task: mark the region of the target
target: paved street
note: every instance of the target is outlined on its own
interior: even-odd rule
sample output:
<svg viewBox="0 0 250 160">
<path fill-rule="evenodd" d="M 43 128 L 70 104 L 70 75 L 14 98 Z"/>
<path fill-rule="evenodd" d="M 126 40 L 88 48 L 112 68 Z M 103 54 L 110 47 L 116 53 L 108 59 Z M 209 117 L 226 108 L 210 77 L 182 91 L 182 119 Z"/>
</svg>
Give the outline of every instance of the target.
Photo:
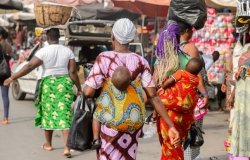
<svg viewBox="0 0 250 160">
<path fill-rule="evenodd" d="M 62 155 L 63 149 L 63 142 L 60 132 L 55 132 L 53 139 L 53 144 L 54 150 L 50 152 L 42 150 L 40 147 L 44 142 L 44 136 L 42 130 L 34 127 L 33 119 L 36 112 L 36 108 L 34 106 L 32 96 L 28 96 L 28 99 L 21 101 L 14 101 L 10 93 L 11 102 L 10 111 L 10 124 L 6 126 L 0 125 L 0 160 L 59 160 L 64 159 Z M 206 132 L 205 137 L 205 143 L 202 147 L 201 158 L 203 160 L 208 160 L 210 156 L 215 156 L 222 160 L 227 159 L 226 154 L 223 143 L 225 137 L 227 132 L 227 122 L 228 114 L 221 112 L 212 112 L 207 115 L 204 121 L 204 131 Z M 160 148 L 158 140 L 156 134 L 152 138 L 140 139 L 139 149 L 138 154 L 138 160 L 155 160 L 159 159 L 160 155 Z M 82 153 L 78 152 L 74 152 L 72 159 L 77 160 L 91 160 L 95 159 L 95 151 L 87 151 Z M 1 98 L 0 99 L 0 119 L 2 119 L 3 110 Z"/>
</svg>

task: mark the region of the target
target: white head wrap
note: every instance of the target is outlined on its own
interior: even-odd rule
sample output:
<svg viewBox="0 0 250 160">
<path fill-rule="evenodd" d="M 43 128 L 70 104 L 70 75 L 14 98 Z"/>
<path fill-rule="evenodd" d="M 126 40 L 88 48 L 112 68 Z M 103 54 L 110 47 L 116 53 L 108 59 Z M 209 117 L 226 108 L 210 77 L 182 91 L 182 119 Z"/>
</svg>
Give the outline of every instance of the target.
<svg viewBox="0 0 250 160">
<path fill-rule="evenodd" d="M 115 38 L 120 44 L 127 44 L 133 40 L 134 40 L 135 35 L 136 31 L 135 25 L 130 20 L 126 18 L 122 18 L 122 19 L 117 20 L 114 25 L 112 31 Z"/>
</svg>

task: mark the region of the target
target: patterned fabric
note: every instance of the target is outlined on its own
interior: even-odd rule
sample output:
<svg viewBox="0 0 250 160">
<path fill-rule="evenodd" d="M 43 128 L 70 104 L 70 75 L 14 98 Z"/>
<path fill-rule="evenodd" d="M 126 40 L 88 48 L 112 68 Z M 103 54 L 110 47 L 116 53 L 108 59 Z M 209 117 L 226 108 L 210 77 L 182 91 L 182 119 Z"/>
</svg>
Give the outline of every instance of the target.
<svg viewBox="0 0 250 160">
<path fill-rule="evenodd" d="M 195 120 L 198 120 L 204 117 L 208 112 L 208 110 L 205 106 L 205 102 L 204 98 L 199 98 L 197 104 L 195 108 L 195 112 L 194 117 L 195 115 Z"/>
<path fill-rule="evenodd" d="M 172 76 L 176 81 L 175 85 L 170 88 L 165 89 L 167 90 L 162 89 L 162 88 L 158 90 L 158 94 L 164 104 L 166 108 L 181 113 L 189 113 L 194 111 L 194 107 L 195 107 L 198 101 L 198 94 L 196 89 L 198 85 L 199 81 L 199 77 L 195 75 L 193 75 L 188 72 L 184 70 L 179 70 Z"/>
<path fill-rule="evenodd" d="M 133 132 L 141 128 L 144 123 L 146 110 L 145 109 L 144 101 L 143 96 L 142 89 L 140 81 L 136 80 L 132 82 L 130 86 L 124 91 L 119 91 L 112 83 L 110 79 L 107 79 L 104 83 L 101 93 L 97 101 L 97 107 L 94 114 L 94 118 L 101 122 L 101 123 L 106 125 L 116 130 L 126 132 Z"/>
<path fill-rule="evenodd" d="M 97 155 L 97 159 L 100 160 L 135 160 L 136 158 L 138 143 L 138 139 L 141 133 L 141 129 L 139 129 L 132 133 L 122 132 L 117 131 L 107 127 L 108 126 L 102 125 L 101 128 L 101 132 L 100 137 L 101 135 L 102 144 L 101 149 L 98 150 Z"/>
<path fill-rule="evenodd" d="M 176 82 L 174 86 L 165 90 L 161 89 L 158 92 L 158 94 L 165 106 L 168 114 L 170 118 L 173 122 L 176 128 L 179 132 L 181 141 L 185 141 L 191 126 L 194 122 L 194 109 L 198 100 L 198 94 L 196 88 L 199 82 L 199 78 L 198 77 L 187 72 L 182 70 L 179 70 L 172 76 L 177 77 L 176 74 L 181 74 L 178 76 L 181 76 L 180 80 Z M 168 136 L 168 127 L 166 123 L 161 119 L 157 121 L 157 125 L 160 142 L 162 146 L 162 151 L 161 160 L 171 160 L 169 159 L 178 160 L 184 160 L 183 150 L 182 146 L 175 148 L 170 144 L 170 140 Z"/>
<path fill-rule="evenodd" d="M 176 149 L 172 144 L 171 146 L 170 140 L 168 134 L 168 126 L 160 117 L 157 121 L 157 129 L 161 146 L 162 151 L 161 160 L 183 160 L 184 158 L 183 152 L 183 148 L 180 144 Z M 192 111 L 190 114 L 186 114 L 175 112 L 177 111 L 168 110 L 167 112 L 170 118 L 173 122 L 175 126 L 175 127 L 179 132 L 181 141 L 184 141 L 187 136 L 190 129 L 191 125 L 194 121 L 193 115 Z"/>
<path fill-rule="evenodd" d="M 125 53 L 127 54 L 110 51 L 106 51 L 108 52 L 103 52 L 97 57 L 92 69 L 85 83 L 87 85 L 95 89 L 97 89 L 101 87 L 105 79 L 108 78 L 112 77 L 112 75 L 115 69 L 119 66 L 124 66 L 130 70 L 132 77 L 133 80 L 137 78 L 138 76 L 141 80 L 142 86 L 145 87 L 155 87 L 148 62 L 144 58 L 140 56 L 135 53 Z"/>
<path fill-rule="evenodd" d="M 250 111 L 249 103 L 250 95 L 250 77 L 248 77 L 244 80 L 240 79 L 240 80 L 236 82 L 235 99 L 234 110 L 232 110 L 233 114 L 232 121 L 232 133 L 231 152 L 233 156 L 241 156 L 250 157 L 250 149 L 249 151 L 250 145 L 250 140 L 249 142 L 250 136 L 250 124 L 249 126 L 250 119 L 249 115 Z"/>
<path fill-rule="evenodd" d="M 245 73 L 241 73 L 245 76 L 241 75 L 241 79 L 240 80 L 236 82 L 235 96 L 235 100 L 234 109 L 230 112 L 233 112 L 232 116 L 232 136 L 230 153 L 235 157 L 243 156 L 246 157 L 250 157 L 250 127 L 249 123 L 250 119 L 249 115 L 250 113 L 249 101 L 250 97 L 250 74 L 248 74 L 250 58 L 250 54 L 248 53 L 244 53 L 246 54 L 242 54 L 239 60 L 240 70 L 243 69 L 243 72 L 245 68 Z"/>
<path fill-rule="evenodd" d="M 192 148 L 188 147 L 184 152 L 184 160 L 191 160 L 198 159 L 197 157 L 199 156 L 200 152 L 200 147 L 190 149 Z M 203 122 L 203 118 L 200 119 L 195 121 L 195 125 L 198 126 L 202 131 Z"/>
<path fill-rule="evenodd" d="M 232 85 L 230 81 L 233 80 L 233 71 L 229 71 L 231 72 L 227 72 L 225 76 L 226 82 L 226 87 L 227 85 L 226 92 L 226 103 L 228 101 L 232 92 Z"/>
<path fill-rule="evenodd" d="M 73 112 L 71 107 L 73 100 L 74 95 L 73 92 L 73 83 L 69 76 L 67 75 L 63 75 L 65 76 L 50 76 L 43 78 L 40 84 L 40 87 L 39 94 L 36 100 L 35 104 L 38 110 L 37 114 L 35 118 L 35 126 L 41 126 L 42 129 L 51 130 L 60 130 L 69 129 L 71 125 L 72 117 Z"/>
</svg>

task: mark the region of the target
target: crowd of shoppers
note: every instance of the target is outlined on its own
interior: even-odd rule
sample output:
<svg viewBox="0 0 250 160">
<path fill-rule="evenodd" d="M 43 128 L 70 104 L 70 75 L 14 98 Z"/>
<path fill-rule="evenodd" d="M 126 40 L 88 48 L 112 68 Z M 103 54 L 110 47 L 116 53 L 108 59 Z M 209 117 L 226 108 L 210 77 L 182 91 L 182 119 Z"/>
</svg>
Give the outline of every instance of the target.
<svg viewBox="0 0 250 160">
<path fill-rule="evenodd" d="M 19 71 L 13 74 L 9 77 L 0 77 L 0 83 L 4 109 L 3 124 L 8 124 L 9 100 L 8 94 L 9 86 L 13 81 L 27 74 L 37 67 L 41 66 L 43 71 L 38 94 L 35 103 L 38 111 L 35 120 L 35 125 L 40 126 L 44 130 L 45 142 L 41 147 L 47 151 L 53 151 L 52 138 L 53 130 L 61 130 L 65 144 L 63 154 L 66 157 L 71 157 L 70 149 L 66 145 L 68 134 L 68 130 L 71 126 L 73 114 L 72 105 L 74 97 L 73 90 L 73 84 L 77 87 L 78 95 L 82 94 L 90 98 L 96 97 L 96 92 L 100 90 L 96 103 L 97 105 L 94 114 L 94 119 L 99 125 L 93 127 L 98 133 L 93 144 L 97 150 L 97 158 L 101 160 L 108 159 L 114 160 L 118 159 L 135 160 L 137 155 L 138 139 L 141 133 L 145 118 L 146 118 L 145 99 L 154 107 L 157 114 L 157 128 L 162 152 L 161 157 L 162 160 L 176 159 L 177 160 L 188 160 L 199 159 L 200 155 L 200 147 L 188 148 L 184 151 L 183 144 L 188 137 L 189 131 L 193 123 L 202 130 L 203 118 L 207 112 L 208 96 L 205 85 L 207 83 L 206 70 L 212 65 L 203 61 L 214 63 L 220 56 L 217 52 L 208 60 L 206 56 L 200 54 L 195 44 L 189 42 L 192 36 L 193 31 L 191 26 L 187 24 L 179 22 L 172 22 L 167 24 L 163 31 L 165 33 L 172 33 L 168 38 L 161 37 L 158 39 L 165 41 L 172 40 L 175 51 L 170 54 L 177 54 L 178 60 L 178 68 L 159 76 L 160 57 L 153 66 L 151 54 L 147 60 L 135 53 L 129 51 L 129 43 L 134 40 L 136 33 L 136 29 L 133 23 L 128 19 L 124 18 L 116 21 L 113 27 L 111 38 L 113 49 L 112 51 L 106 51 L 99 54 L 86 80 L 83 88 L 81 88 L 77 75 L 75 58 L 73 53 L 69 48 L 59 44 L 60 33 L 58 28 L 52 28 L 46 31 L 48 45 L 40 49 L 35 55 L 30 62 Z M 239 69 L 236 75 L 235 89 L 235 109 L 233 110 L 231 154 L 236 157 L 241 156 L 250 157 L 249 151 L 246 148 L 250 146 L 247 142 L 248 137 L 248 126 L 245 122 L 249 120 L 248 114 L 247 100 L 249 95 L 248 90 L 249 86 L 248 83 L 250 59 L 249 51 L 240 56 L 238 65 Z M 0 28 L 0 62 L 4 56 L 9 62 L 11 52 L 13 48 L 11 42 L 14 36 L 7 41 L 9 35 L 4 29 Z M 118 67 L 123 67 L 127 68 L 130 75 L 129 85 L 125 85 L 118 89 L 112 79 L 113 74 Z M 164 47 L 159 40 L 158 50 L 165 51 Z M 157 79 L 153 79 L 151 68 L 155 68 L 154 73 Z M 157 77 L 165 77 L 160 82 Z M 167 36 L 163 34 L 159 36 Z M 231 103 L 233 99 L 231 95 Z"/>
</svg>

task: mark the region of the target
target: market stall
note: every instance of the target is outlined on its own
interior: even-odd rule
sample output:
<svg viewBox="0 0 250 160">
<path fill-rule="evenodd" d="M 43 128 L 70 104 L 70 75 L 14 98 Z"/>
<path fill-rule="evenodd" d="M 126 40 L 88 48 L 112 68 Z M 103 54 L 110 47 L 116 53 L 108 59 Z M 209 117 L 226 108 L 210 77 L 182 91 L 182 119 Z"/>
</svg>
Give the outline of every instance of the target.
<svg viewBox="0 0 250 160">
<path fill-rule="evenodd" d="M 228 13 L 216 13 L 216 9 L 209 8 L 208 11 L 208 17 L 204 27 L 200 30 L 194 32 L 192 40 L 195 43 L 199 50 L 205 54 L 211 54 L 215 51 L 219 51 L 220 53 L 220 57 L 218 61 L 208 70 L 208 77 L 210 82 L 217 83 L 221 84 L 224 79 L 224 68 L 226 67 L 228 68 L 230 64 L 232 55 L 232 50 L 234 46 L 235 39 L 234 35 L 235 29 L 233 25 L 233 20 L 234 16 L 232 14 Z"/>
</svg>

